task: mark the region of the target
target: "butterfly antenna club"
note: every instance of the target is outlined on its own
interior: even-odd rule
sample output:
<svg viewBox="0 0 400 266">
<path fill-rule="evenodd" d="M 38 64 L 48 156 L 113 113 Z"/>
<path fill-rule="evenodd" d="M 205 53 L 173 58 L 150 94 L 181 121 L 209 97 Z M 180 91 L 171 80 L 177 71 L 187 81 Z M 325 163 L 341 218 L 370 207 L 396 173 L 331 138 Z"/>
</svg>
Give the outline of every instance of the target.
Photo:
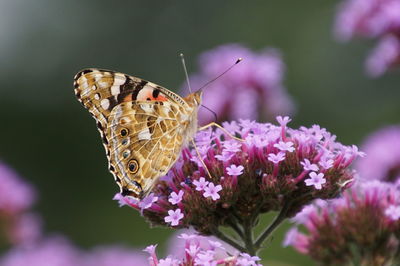
<svg viewBox="0 0 400 266">
<path fill-rule="evenodd" d="M 199 91 L 206 87 L 219 78 L 228 72 L 235 66 L 242 61 L 243 61 L 243 58 L 238 58 L 234 64 L 233 64 L 223 72 L 211 80 L 209 81 L 198 89 L 197 91 Z"/>
<path fill-rule="evenodd" d="M 185 62 L 184 54 L 182 53 L 180 53 L 180 56 L 184 71 L 185 75 L 185 76 L 187 83 L 190 93 L 192 93 L 192 91 L 190 83 L 188 74 Z"/>
</svg>

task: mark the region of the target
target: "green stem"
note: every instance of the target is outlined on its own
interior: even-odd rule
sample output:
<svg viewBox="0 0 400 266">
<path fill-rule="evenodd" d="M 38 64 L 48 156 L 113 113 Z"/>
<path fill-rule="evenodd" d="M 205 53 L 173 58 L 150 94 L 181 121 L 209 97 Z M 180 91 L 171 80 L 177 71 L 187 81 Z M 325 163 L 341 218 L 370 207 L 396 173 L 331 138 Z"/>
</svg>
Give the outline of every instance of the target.
<svg viewBox="0 0 400 266">
<path fill-rule="evenodd" d="M 242 229 L 239 227 L 237 223 L 232 221 L 233 220 L 229 220 L 228 223 L 231 228 L 236 232 L 238 236 L 242 239 L 244 238 L 244 234 Z"/>
<path fill-rule="evenodd" d="M 289 207 L 289 204 L 285 204 L 278 215 L 276 216 L 274 220 L 265 230 L 258 238 L 255 243 L 254 246 L 256 250 L 260 249 L 263 243 L 273 232 L 286 218 L 286 214 Z"/>
<path fill-rule="evenodd" d="M 248 220 L 246 220 L 243 225 L 244 231 L 244 235 L 243 240 L 245 244 L 247 251 L 247 253 L 253 256 L 256 255 L 256 249 L 254 245 L 253 238 L 253 233 L 252 229 L 253 229 L 252 225 L 252 221 Z"/>
<path fill-rule="evenodd" d="M 218 228 L 215 228 L 212 232 L 214 236 L 215 236 L 221 240 L 232 246 L 238 250 L 242 252 L 247 252 L 247 250 L 238 243 L 229 237 L 225 235 L 225 234 L 218 230 Z"/>
</svg>

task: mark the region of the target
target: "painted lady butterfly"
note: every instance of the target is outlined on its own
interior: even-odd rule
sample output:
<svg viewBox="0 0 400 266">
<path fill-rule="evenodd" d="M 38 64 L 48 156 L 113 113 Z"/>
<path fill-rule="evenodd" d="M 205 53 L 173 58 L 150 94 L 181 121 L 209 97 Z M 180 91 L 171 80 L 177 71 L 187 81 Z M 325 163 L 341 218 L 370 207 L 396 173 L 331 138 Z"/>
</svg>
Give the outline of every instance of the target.
<svg viewBox="0 0 400 266">
<path fill-rule="evenodd" d="M 109 170 L 113 174 L 122 194 L 140 199 L 150 192 L 159 177 L 165 175 L 176 161 L 183 147 L 192 139 L 198 128 L 197 121 L 197 114 L 201 101 L 202 91 L 197 91 L 183 98 L 165 88 L 139 78 L 108 70 L 92 69 L 86 69 L 79 72 L 74 79 L 75 94 L 79 100 L 95 119 L 103 141 L 109 163 Z"/>
</svg>

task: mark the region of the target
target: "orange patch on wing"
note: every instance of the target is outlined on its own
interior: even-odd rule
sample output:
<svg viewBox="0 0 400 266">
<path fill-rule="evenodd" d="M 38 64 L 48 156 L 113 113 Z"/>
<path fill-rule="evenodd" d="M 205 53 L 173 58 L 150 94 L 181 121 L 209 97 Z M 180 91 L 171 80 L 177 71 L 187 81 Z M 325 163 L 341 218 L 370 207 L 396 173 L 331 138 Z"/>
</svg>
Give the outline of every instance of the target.
<svg viewBox="0 0 400 266">
<path fill-rule="evenodd" d="M 167 101 L 168 99 L 160 94 L 159 94 L 157 98 L 153 98 L 157 101 Z"/>
<path fill-rule="evenodd" d="M 132 96 L 133 95 L 129 94 L 124 97 L 122 102 L 131 102 L 132 100 Z"/>
</svg>

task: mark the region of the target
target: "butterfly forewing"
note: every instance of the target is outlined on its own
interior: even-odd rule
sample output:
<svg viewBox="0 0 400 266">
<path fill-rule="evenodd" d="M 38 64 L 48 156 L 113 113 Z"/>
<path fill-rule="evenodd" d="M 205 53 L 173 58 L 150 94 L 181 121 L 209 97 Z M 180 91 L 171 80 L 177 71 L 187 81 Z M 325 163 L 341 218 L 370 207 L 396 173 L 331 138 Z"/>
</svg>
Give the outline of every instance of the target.
<svg viewBox="0 0 400 266">
<path fill-rule="evenodd" d="M 178 157 L 182 147 L 197 130 L 197 109 L 200 102 L 200 93 L 191 94 L 184 99 L 169 90 L 150 82 L 124 74 L 106 70 L 89 69 L 79 72 L 75 77 L 75 93 L 78 99 L 92 115 L 95 119 L 106 149 L 109 167 L 121 189 L 122 194 L 140 198 L 150 191 L 158 177 L 166 174 Z"/>
</svg>

